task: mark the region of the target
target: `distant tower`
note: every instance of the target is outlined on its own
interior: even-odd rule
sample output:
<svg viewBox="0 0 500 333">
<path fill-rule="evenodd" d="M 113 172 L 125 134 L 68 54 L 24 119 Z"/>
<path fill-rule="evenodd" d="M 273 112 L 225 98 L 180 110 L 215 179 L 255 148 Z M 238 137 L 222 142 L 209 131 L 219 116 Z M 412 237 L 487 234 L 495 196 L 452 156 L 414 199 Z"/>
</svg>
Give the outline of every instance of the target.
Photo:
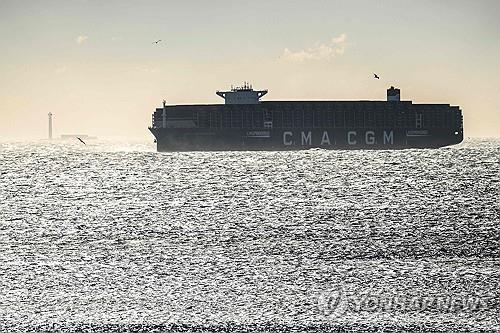
<svg viewBox="0 0 500 333">
<path fill-rule="evenodd" d="M 166 110 L 166 102 L 167 104 L 166 100 L 163 100 L 163 104 L 162 121 L 162 127 L 165 128 L 167 127 L 167 123 Z"/>
<path fill-rule="evenodd" d="M 395 89 L 392 85 L 388 90 L 387 88 L 387 101 L 400 101 L 400 89 L 396 88 Z"/>
<path fill-rule="evenodd" d="M 48 136 L 49 140 L 52 140 L 52 115 L 53 115 L 50 111 L 48 114 Z"/>
</svg>

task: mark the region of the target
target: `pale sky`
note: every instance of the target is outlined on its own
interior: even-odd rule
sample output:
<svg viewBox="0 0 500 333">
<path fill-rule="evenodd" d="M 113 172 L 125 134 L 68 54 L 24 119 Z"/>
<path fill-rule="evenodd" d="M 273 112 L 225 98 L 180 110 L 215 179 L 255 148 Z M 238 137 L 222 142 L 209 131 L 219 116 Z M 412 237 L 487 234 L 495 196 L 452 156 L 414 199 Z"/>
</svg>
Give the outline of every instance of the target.
<svg viewBox="0 0 500 333">
<path fill-rule="evenodd" d="M 417 103 L 447 103 L 460 106 L 465 116 L 465 136 L 491 137 L 500 135 L 500 1 L 426 0 L 400 0 L 388 1 L 366 0 L 325 1 L 265 0 L 242 1 L 232 0 L 193 1 L 145 0 L 140 1 L 68 0 L 0 0 L 0 139 L 39 139 L 47 137 L 47 112 L 54 113 L 54 135 L 79 133 L 108 138 L 154 139 L 147 129 L 153 112 L 165 98 L 169 104 L 223 103 L 214 92 L 248 80 L 256 89 L 270 89 L 264 100 L 385 100 L 385 88 L 394 85 L 402 89 L 402 98 Z M 381 80 L 372 79 L 374 71 L 381 76 Z M 163 41 L 156 45 L 151 42 L 159 39 Z"/>
</svg>

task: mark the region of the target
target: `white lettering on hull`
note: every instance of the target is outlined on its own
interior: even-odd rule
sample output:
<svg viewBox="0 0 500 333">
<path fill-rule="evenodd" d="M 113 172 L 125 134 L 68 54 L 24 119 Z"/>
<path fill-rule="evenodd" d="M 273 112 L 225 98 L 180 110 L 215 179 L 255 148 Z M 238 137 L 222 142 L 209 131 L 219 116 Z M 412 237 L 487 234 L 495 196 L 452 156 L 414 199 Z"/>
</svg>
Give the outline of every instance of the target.
<svg viewBox="0 0 500 333">
<path fill-rule="evenodd" d="M 349 145 L 355 145 L 357 144 L 357 140 L 355 138 L 357 134 L 357 132 L 355 131 L 349 131 L 347 134 L 347 140 Z"/>
<path fill-rule="evenodd" d="M 307 144 L 308 146 L 312 145 L 312 134 L 310 130 L 307 134 L 307 136 L 302 130 L 301 135 L 301 143 L 303 146 Z"/>
<path fill-rule="evenodd" d="M 367 145 L 371 145 L 375 144 L 375 133 L 372 131 L 367 131 L 365 134 L 365 142 Z"/>
<path fill-rule="evenodd" d="M 377 144 L 376 135 L 375 131 L 368 131 L 364 132 L 364 140 L 358 140 L 358 131 L 348 131 L 346 134 L 346 140 L 348 145 L 356 145 L 360 144 L 373 145 Z M 306 131 L 308 132 L 300 131 L 301 142 L 300 140 L 302 146 L 312 146 L 313 144 L 318 145 L 318 138 L 314 139 L 312 131 Z M 382 145 L 394 145 L 394 130 L 386 131 L 384 130 L 382 134 Z M 283 145 L 287 146 L 291 146 L 295 144 L 294 137 L 294 133 L 291 131 L 283 131 Z M 319 144 L 320 146 L 327 145 L 331 145 L 330 135 L 327 131 L 323 131 L 320 143 Z"/>
<path fill-rule="evenodd" d="M 324 144 L 331 145 L 328 133 L 329 132 L 325 131 L 324 130 L 322 138 L 320 146 L 321 145 L 326 145 Z"/>
<path fill-rule="evenodd" d="M 390 131 L 388 135 L 386 130 L 385 132 L 384 130 L 383 137 L 383 143 L 385 144 L 390 143 L 392 146 L 394 143 L 394 138 L 393 131 Z"/>
<path fill-rule="evenodd" d="M 285 146 L 289 146 L 293 144 L 292 138 L 293 134 L 293 133 L 289 131 L 285 131 L 284 133 L 283 131 L 283 143 Z"/>
</svg>

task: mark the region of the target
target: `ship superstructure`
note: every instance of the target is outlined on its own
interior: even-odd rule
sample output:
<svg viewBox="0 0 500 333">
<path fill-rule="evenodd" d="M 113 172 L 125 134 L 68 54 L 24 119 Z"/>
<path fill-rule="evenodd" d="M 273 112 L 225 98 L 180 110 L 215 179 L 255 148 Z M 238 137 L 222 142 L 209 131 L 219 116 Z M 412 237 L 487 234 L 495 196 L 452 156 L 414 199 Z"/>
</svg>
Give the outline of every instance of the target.
<svg viewBox="0 0 500 333">
<path fill-rule="evenodd" d="M 314 148 L 335 149 L 391 149 L 414 148 L 435 148 L 460 143 L 463 139 L 463 126 L 462 113 L 459 107 L 446 104 L 415 104 L 411 101 L 402 101 L 399 89 L 392 87 L 387 89 L 387 101 L 261 101 L 267 90 L 255 91 L 249 83 L 239 87 L 234 87 L 229 91 L 217 91 L 216 94 L 225 99 L 225 104 L 189 105 L 167 105 L 165 100 L 162 108 L 157 108 L 153 114 L 150 130 L 156 138 L 158 151 L 225 150 L 294 150 Z"/>
</svg>

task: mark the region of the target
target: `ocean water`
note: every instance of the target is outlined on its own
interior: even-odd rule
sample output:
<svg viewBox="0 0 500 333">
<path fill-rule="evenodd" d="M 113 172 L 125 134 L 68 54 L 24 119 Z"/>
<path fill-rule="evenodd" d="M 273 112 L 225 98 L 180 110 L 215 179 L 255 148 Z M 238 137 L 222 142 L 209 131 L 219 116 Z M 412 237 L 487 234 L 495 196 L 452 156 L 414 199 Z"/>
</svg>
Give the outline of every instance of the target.
<svg viewBox="0 0 500 333">
<path fill-rule="evenodd" d="M 0 142 L 0 332 L 136 332 L 317 331 L 500 331 L 500 233 L 499 210 L 500 141 L 474 139 L 457 146 L 430 150 L 372 151 L 229 152 L 157 153 L 153 144 L 89 141 L 86 146 L 72 141 L 36 142 Z"/>
</svg>

